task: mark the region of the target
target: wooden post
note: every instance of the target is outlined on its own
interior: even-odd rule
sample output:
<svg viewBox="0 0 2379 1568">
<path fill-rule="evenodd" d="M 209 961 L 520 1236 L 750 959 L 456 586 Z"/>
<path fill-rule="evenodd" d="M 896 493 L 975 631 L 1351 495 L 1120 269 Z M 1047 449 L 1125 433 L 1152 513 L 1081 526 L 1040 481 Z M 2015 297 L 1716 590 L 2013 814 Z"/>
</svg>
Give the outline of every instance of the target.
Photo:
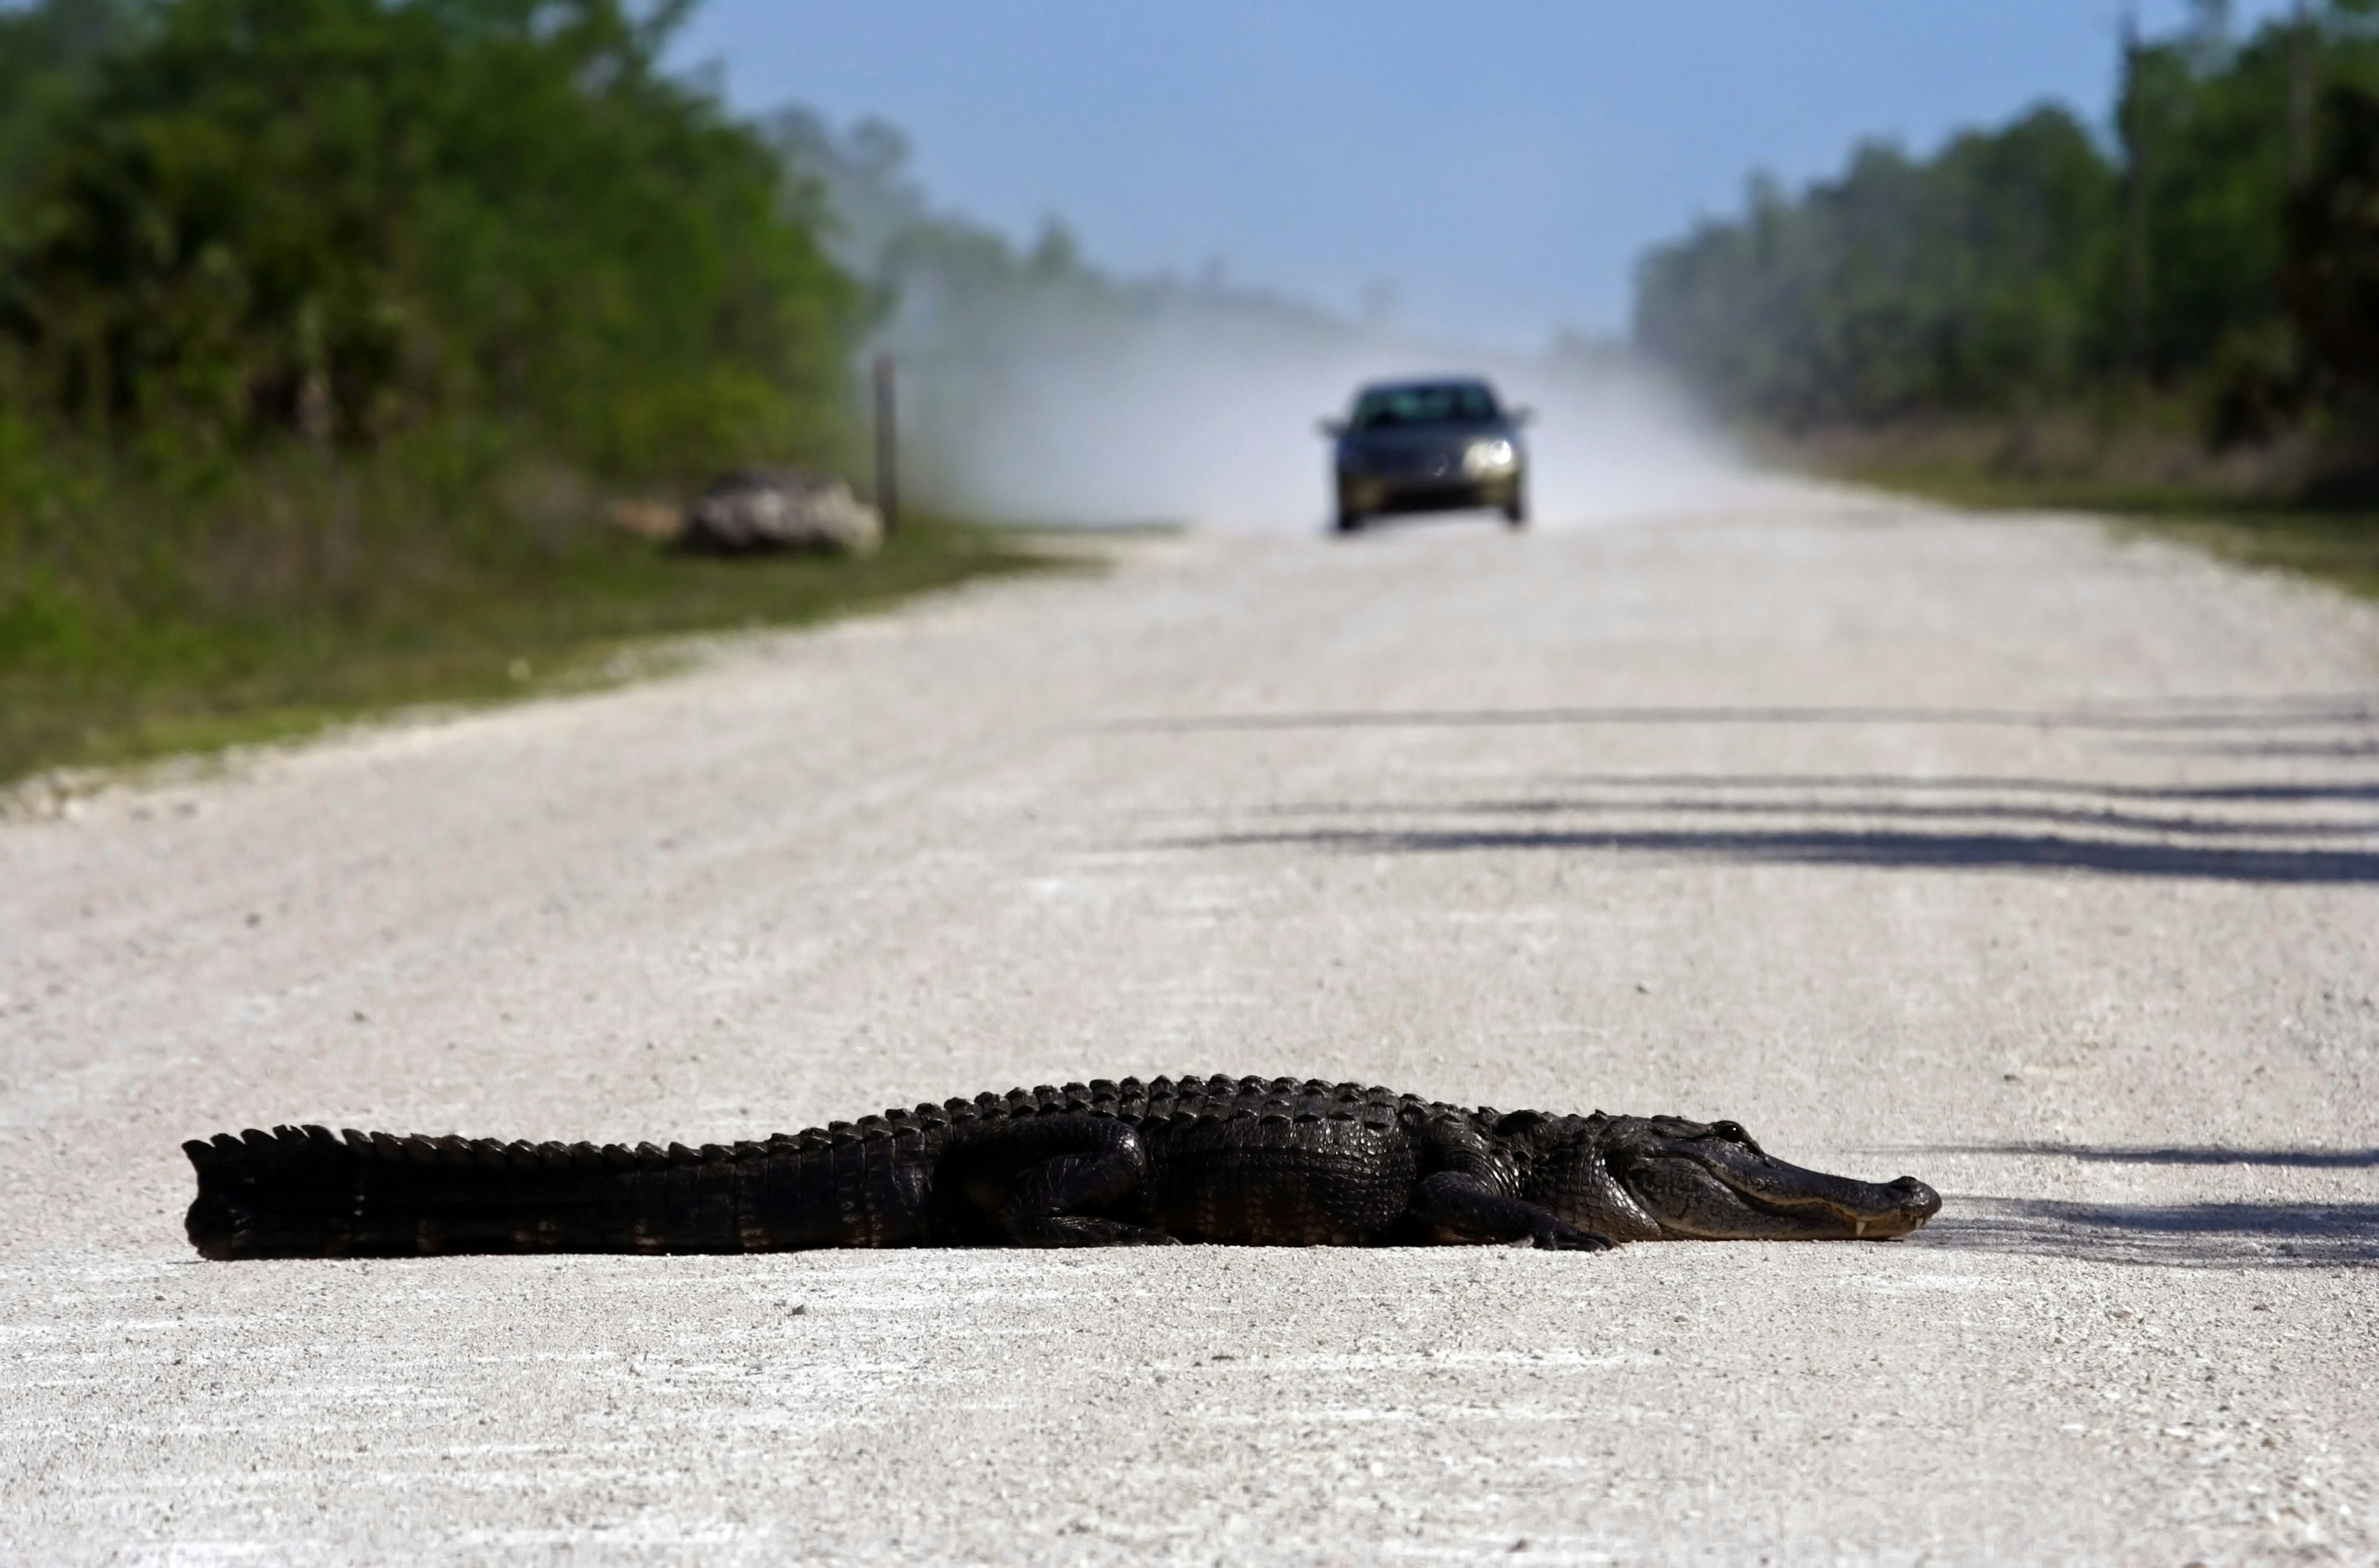
<svg viewBox="0 0 2379 1568">
<path fill-rule="evenodd" d="M 874 360 L 875 499 L 887 535 L 898 526 L 898 445 L 895 368 L 892 355 L 880 352 Z"/>
</svg>

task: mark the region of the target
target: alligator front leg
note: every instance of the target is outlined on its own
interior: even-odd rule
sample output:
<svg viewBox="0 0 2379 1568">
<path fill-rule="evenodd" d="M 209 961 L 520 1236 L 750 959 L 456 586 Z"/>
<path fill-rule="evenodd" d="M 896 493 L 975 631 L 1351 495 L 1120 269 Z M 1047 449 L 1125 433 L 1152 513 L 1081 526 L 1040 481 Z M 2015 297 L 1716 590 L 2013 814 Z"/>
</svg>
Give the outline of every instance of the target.
<svg viewBox="0 0 2379 1568">
<path fill-rule="evenodd" d="M 1412 1214 L 1426 1230 L 1451 1236 L 1455 1241 L 1510 1242 L 1528 1239 L 1540 1249 L 1602 1250 L 1617 1245 L 1611 1239 L 1570 1224 L 1537 1204 L 1496 1191 L 1479 1176 L 1458 1171 L 1442 1171 L 1420 1181 L 1413 1202 Z"/>
<path fill-rule="evenodd" d="M 977 1137 L 967 1151 L 961 1188 L 970 1202 L 994 1217 L 1009 1241 L 1022 1247 L 1083 1247 L 1177 1244 L 1177 1239 L 1160 1231 L 1081 1212 L 1110 1204 L 1130 1190 L 1147 1172 L 1146 1155 L 1137 1132 L 1127 1123 L 1105 1117 L 1057 1114 L 1022 1118 Z"/>
</svg>

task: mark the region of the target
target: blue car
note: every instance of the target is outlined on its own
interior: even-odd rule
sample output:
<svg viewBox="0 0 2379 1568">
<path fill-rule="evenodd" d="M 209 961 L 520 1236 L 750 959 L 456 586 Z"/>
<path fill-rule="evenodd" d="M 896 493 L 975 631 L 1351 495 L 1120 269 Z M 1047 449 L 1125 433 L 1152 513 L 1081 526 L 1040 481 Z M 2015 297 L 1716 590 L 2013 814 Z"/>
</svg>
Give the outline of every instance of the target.
<svg viewBox="0 0 2379 1568">
<path fill-rule="evenodd" d="M 1372 383 L 1359 390 L 1348 418 L 1323 422 L 1322 429 L 1334 441 L 1335 525 L 1338 533 L 1355 533 L 1371 517 L 1387 513 L 1491 508 L 1500 511 L 1510 527 L 1524 527 L 1528 520 L 1527 458 L 1519 429 L 1531 416 L 1526 408 L 1504 408 L 1488 382 L 1472 378 Z"/>
</svg>

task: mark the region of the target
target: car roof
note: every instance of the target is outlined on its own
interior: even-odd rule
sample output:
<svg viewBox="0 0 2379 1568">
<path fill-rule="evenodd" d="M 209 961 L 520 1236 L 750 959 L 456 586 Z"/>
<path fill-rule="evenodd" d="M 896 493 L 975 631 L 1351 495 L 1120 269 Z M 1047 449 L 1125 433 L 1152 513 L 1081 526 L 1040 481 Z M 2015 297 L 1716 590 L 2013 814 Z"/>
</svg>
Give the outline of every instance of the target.
<svg viewBox="0 0 2379 1568">
<path fill-rule="evenodd" d="M 1473 388 L 1492 393 L 1491 385 L 1482 378 L 1472 376 L 1440 376 L 1409 378 L 1367 382 L 1359 387 L 1359 395 L 1379 392 L 1387 392 L 1455 387 Z"/>
</svg>

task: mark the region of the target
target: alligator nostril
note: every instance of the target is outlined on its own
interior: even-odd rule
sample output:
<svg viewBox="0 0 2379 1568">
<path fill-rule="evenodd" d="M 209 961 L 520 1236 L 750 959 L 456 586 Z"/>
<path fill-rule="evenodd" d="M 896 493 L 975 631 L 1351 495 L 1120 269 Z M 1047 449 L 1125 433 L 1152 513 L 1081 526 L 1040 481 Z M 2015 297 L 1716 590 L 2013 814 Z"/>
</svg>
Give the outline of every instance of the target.
<svg viewBox="0 0 2379 1568">
<path fill-rule="evenodd" d="M 1942 1203 L 1937 1192 L 1927 1185 L 1913 1177 L 1903 1176 L 1891 1183 L 1889 1189 L 1897 1194 L 1903 1210 L 1927 1217 L 1938 1212 Z"/>
</svg>

